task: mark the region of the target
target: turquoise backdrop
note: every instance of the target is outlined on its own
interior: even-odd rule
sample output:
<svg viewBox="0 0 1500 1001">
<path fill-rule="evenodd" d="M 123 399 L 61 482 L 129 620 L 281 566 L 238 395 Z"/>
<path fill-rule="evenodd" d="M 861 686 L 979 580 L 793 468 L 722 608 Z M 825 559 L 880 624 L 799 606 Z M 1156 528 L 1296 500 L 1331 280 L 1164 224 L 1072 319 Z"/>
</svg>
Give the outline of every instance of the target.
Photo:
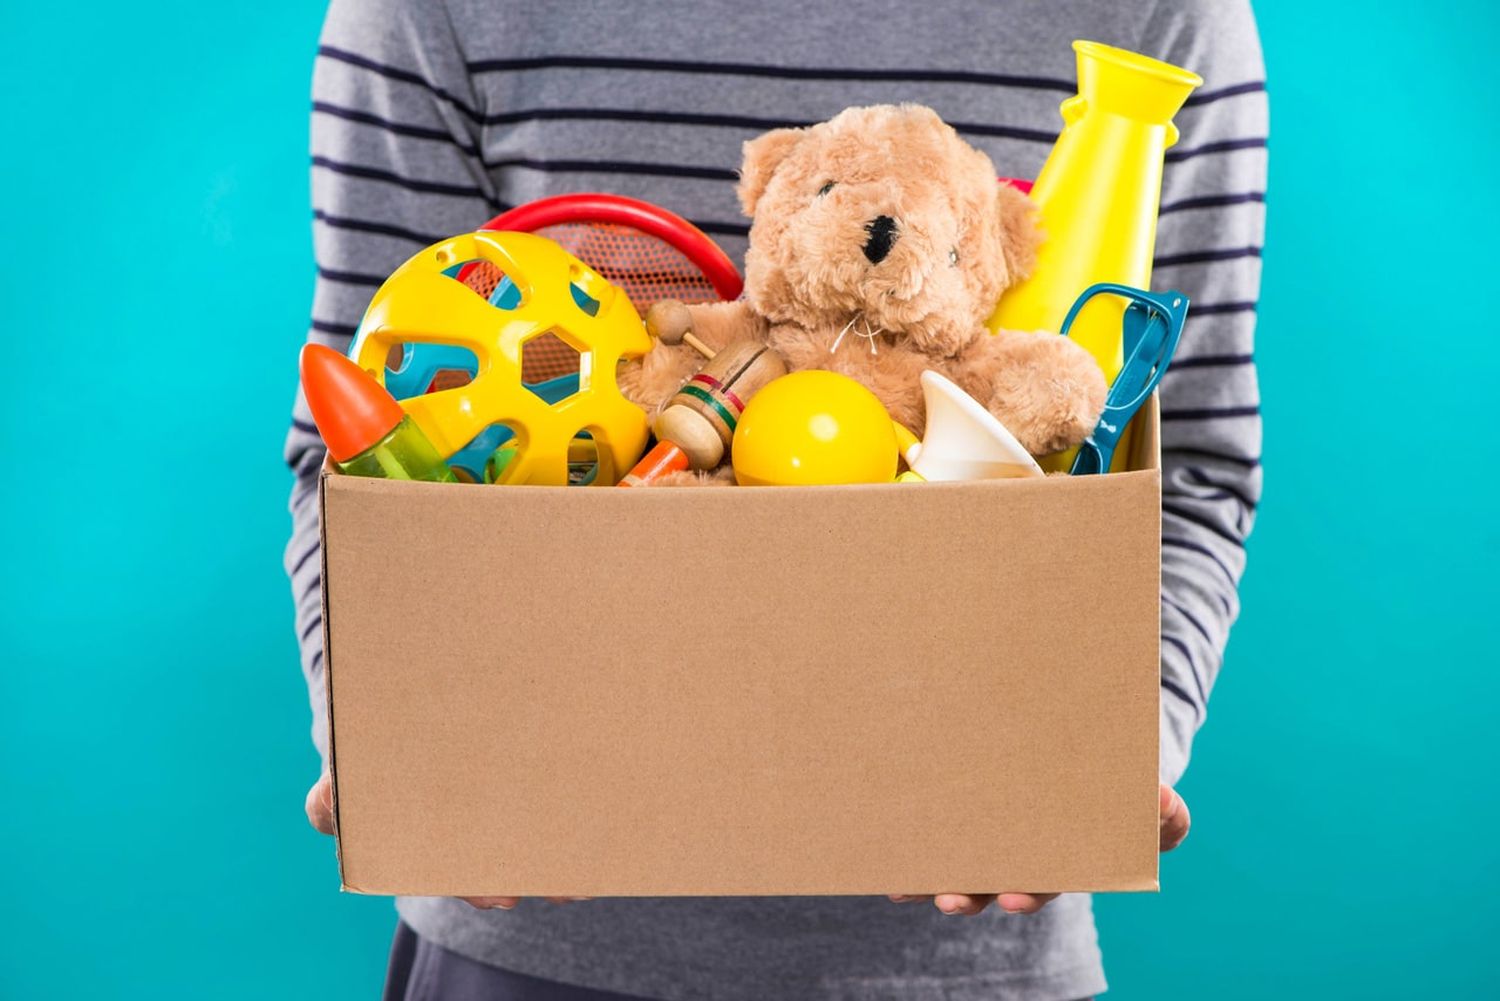
<svg viewBox="0 0 1500 1001">
<path fill-rule="evenodd" d="M 6 13 L 3 281 L 5 383 L 0 453 L 16 460 L 0 500 L 5 559 L 0 707 L 0 994 L 7 998 L 374 998 L 394 917 L 388 900 L 339 895 L 331 845 L 305 825 L 301 799 L 316 770 L 280 561 L 289 478 L 278 457 L 312 285 L 306 142 L 309 74 L 321 12 L 318 2 L 122 4 L 17 5 Z M 1113 998 L 1479 997 L 1500 995 L 1496 854 L 1497 554 L 1493 417 L 1500 381 L 1494 306 L 1499 142 L 1491 53 L 1498 17 L 1492 0 L 1420 4 L 1260 3 L 1272 98 L 1270 219 L 1260 331 L 1268 491 L 1253 541 L 1242 616 L 1184 792 L 1197 820 L 1191 840 L 1164 864 L 1165 893 L 1098 901 Z"/>
</svg>

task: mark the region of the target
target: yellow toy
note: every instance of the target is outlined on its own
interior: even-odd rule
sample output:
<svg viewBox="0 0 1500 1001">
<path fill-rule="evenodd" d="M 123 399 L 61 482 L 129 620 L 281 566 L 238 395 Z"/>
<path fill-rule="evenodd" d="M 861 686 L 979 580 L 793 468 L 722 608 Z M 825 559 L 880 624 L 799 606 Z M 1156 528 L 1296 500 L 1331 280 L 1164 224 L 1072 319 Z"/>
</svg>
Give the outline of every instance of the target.
<svg viewBox="0 0 1500 1001">
<path fill-rule="evenodd" d="M 554 242 L 529 233 L 485 231 L 449 238 L 423 250 L 401 265 L 376 293 L 362 321 L 350 354 L 357 364 L 383 382 L 386 360 L 393 344 L 436 343 L 462 346 L 475 353 L 478 372 L 469 384 L 399 401 L 444 457 L 453 455 L 496 422 L 515 431 L 516 450 L 497 482 L 507 484 L 567 485 L 570 442 L 586 431 L 597 445 L 599 466 L 592 483 L 608 486 L 633 465 L 645 446 L 648 428 L 646 414 L 619 393 L 615 369 L 622 359 L 643 356 L 652 346 L 640 317 L 624 293 Z M 580 353 L 579 391 L 552 405 L 522 385 L 522 353 L 527 342 L 551 332 Z M 489 261 L 519 289 L 519 303 L 500 309 L 451 276 L 458 265 L 477 260 Z"/>
<path fill-rule="evenodd" d="M 737 482 L 743 486 L 888 483 L 894 480 L 901 450 L 915 440 L 907 430 L 894 423 L 880 400 L 860 383 L 846 376 L 822 370 L 802 370 L 774 379 L 761 389 L 744 409 L 732 441 L 732 461 Z"/>
<path fill-rule="evenodd" d="M 1041 227 L 1047 233 L 1030 278 L 1004 293 L 988 323 L 990 329 L 1057 330 L 1081 291 L 1101 281 L 1149 289 L 1165 150 L 1177 141 L 1178 131 L 1171 119 L 1202 80 L 1196 73 L 1135 53 L 1090 41 L 1075 41 L 1079 93 L 1061 104 L 1064 127 L 1030 194 L 1039 206 Z M 1076 319 L 1069 335 L 1098 360 L 1107 379 L 1112 382 L 1123 364 L 1122 321 L 1125 299 L 1098 295 Z M 1075 449 L 1042 463 L 1049 469 L 1069 469 Z"/>
</svg>

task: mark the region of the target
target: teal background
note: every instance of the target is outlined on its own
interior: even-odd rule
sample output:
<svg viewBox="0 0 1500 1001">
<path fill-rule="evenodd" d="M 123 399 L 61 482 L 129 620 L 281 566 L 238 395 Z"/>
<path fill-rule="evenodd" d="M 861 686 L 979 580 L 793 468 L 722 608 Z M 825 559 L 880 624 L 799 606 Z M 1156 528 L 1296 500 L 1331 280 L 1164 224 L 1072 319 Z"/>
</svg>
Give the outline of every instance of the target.
<svg viewBox="0 0 1500 1001">
<path fill-rule="evenodd" d="M 331 844 L 305 826 L 301 799 L 316 770 L 280 561 L 289 477 L 278 458 L 312 283 L 306 145 L 309 76 L 321 5 L 284 1 L 253 5 L 157 4 L 148 18 L 121 4 L 24 5 L 6 13 L 3 263 L 5 391 L 0 453 L 14 460 L 0 504 L 5 556 L 0 733 L 0 995 L 7 997 L 376 997 L 393 916 L 388 900 L 339 895 Z M 1117 999 L 1496 996 L 1500 979 L 1491 944 L 1500 928 L 1494 827 L 1500 818 L 1493 746 L 1497 696 L 1493 413 L 1500 377 L 1494 319 L 1497 131 L 1490 52 L 1497 16 L 1491 2 L 1345 5 L 1260 3 L 1273 106 L 1272 175 L 1260 342 L 1268 492 L 1253 541 L 1242 617 L 1184 792 L 1197 820 L 1190 842 L 1164 863 L 1165 894 L 1099 900 L 1102 939 Z"/>
</svg>

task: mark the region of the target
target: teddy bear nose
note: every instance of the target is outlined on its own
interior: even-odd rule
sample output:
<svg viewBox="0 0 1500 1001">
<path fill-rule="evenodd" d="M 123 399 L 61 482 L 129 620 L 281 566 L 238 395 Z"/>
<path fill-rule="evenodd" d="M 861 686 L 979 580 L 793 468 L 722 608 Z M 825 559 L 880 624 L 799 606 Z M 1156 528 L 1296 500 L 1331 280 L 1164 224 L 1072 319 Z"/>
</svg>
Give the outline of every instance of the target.
<svg viewBox="0 0 1500 1001">
<path fill-rule="evenodd" d="M 863 253 L 872 264 L 877 264 L 884 260 L 890 252 L 897 236 L 897 223 L 891 216 L 881 215 L 870 221 L 865 228 L 868 238 L 863 248 Z"/>
</svg>

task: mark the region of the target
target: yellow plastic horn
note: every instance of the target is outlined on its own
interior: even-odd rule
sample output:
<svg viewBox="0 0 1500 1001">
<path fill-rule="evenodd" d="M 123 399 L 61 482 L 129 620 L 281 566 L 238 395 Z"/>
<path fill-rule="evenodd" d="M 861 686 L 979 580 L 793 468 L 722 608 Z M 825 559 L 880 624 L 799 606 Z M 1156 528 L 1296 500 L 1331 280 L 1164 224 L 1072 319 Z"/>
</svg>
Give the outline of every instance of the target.
<svg viewBox="0 0 1500 1001">
<path fill-rule="evenodd" d="M 1179 133 L 1171 119 L 1203 79 L 1193 72 L 1136 53 L 1090 41 L 1075 41 L 1079 93 L 1060 105 L 1064 126 L 1032 189 L 1046 236 L 1031 277 L 1005 292 L 988 322 L 990 329 L 1058 330 L 1073 301 L 1090 285 L 1105 281 L 1149 289 L 1165 150 L 1176 142 Z M 1123 364 L 1121 333 L 1125 301 L 1113 296 L 1096 296 L 1075 320 L 1069 335 L 1093 355 L 1111 383 Z M 1049 469 L 1068 469 L 1073 450 L 1042 464 Z"/>
</svg>

